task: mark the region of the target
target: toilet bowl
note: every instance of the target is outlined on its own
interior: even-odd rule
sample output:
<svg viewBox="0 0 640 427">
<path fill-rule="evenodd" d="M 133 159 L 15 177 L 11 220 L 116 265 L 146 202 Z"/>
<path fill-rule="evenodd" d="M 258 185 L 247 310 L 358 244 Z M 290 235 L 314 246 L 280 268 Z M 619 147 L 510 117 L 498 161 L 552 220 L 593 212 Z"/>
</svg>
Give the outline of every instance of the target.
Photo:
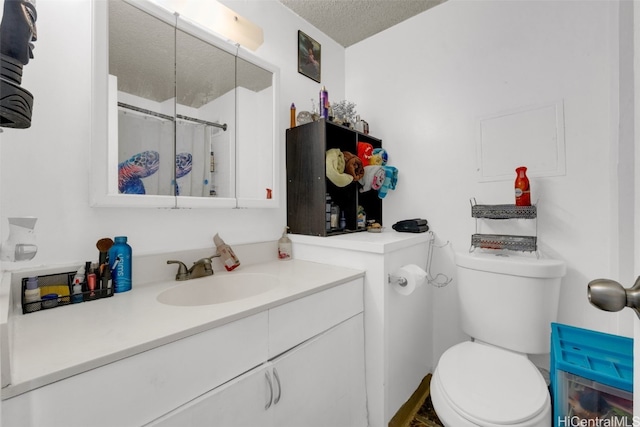
<svg viewBox="0 0 640 427">
<path fill-rule="evenodd" d="M 446 427 L 502 427 L 506 426 L 523 427 L 549 427 L 551 423 L 551 406 L 549 393 L 544 379 L 537 368 L 523 355 L 478 342 L 464 342 L 448 349 L 441 358 L 431 380 L 431 399 L 438 416 Z"/>
<path fill-rule="evenodd" d="M 457 291 L 460 308 L 462 330 L 473 339 L 453 346 L 442 354 L 431 379 L 431 399 L 436 413 L 446 427 L 550 427 L 552 423 L 551 400 L 546 382 L 537 367 L 528 359 L 527 354 L 544 354 L 549 352 L 550 325 L 556 318 L 561 278 L 566 272 L 565 264 L 561 261 L 546 259 L 530 256 L 483 253 L 456 253 Z"/>
</svg>

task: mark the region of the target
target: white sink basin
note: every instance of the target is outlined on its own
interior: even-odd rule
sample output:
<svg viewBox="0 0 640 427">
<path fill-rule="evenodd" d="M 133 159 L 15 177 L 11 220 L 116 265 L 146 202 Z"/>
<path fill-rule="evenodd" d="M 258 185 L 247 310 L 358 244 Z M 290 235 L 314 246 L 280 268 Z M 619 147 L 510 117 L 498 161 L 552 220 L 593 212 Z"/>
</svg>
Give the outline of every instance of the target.
<svg viewBox="0 0 640 427">
<path fill-rule="evenodd" d="M 175 287 L 165 290 L 158 295 L 157 300 L 163 304 L 178 306 L 198 306 L 218 304 L 246 299 L 272 290 L 280 285 L 278 278 L 273 275 L 258 273 L 233 273 L 226 275 L 215 275 L 203 278 L 188 280 Z"/>
</svg>

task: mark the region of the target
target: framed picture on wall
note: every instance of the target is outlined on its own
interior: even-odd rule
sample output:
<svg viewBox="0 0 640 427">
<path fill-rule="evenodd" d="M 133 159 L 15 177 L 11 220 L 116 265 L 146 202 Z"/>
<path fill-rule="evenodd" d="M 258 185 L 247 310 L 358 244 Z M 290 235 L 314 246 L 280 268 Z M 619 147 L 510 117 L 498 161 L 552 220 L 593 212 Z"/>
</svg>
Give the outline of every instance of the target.
<svg viewBox="0 0 640 427">
<path fill-rule="evenodd" d="M 319 83 L 321 82 L 321 45 L 316 41 L 300 30 L 298 32 L 298 72 Z"/>
</svg>

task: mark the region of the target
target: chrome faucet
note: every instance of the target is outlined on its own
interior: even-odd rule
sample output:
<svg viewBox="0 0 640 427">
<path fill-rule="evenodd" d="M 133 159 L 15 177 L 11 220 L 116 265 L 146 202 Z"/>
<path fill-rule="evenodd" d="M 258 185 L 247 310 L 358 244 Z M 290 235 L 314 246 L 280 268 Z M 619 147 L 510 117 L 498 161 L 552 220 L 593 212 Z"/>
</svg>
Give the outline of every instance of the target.
<svg viewBox="0 0 640 427">
<path fill-rule="evenodd" d="M 212 267 L 212 259 L 216 257 L 220 257 L 220 254 L 216 254 L 212 256 L 203 258 L 193 263 L 192 267 L 189 270 L 183 262 L 176 260 L 168 260 L 166 264 L 179 264 L 178 272 L 177 272 L 175 280 L 182 281 L 201 277 L 210 276 L 214 274 Z"/>
</svg>

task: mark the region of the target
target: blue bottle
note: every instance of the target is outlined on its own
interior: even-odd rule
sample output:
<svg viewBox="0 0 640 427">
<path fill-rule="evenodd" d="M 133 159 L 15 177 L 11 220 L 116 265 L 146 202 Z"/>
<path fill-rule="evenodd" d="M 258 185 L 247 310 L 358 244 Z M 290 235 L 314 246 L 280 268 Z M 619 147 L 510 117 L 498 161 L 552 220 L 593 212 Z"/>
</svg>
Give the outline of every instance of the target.
<svg viewBox="0 0 640 427">
<path fill-rule="evenodd" d="M 132 249 L 127 243 L 127 236 L 118 236 L 114 238 L 115 244 L 109 249 L 109 259 L 113 284 L 115 293 L 125 292 L 131 290 L 132 286 Z"/>
</svg>

